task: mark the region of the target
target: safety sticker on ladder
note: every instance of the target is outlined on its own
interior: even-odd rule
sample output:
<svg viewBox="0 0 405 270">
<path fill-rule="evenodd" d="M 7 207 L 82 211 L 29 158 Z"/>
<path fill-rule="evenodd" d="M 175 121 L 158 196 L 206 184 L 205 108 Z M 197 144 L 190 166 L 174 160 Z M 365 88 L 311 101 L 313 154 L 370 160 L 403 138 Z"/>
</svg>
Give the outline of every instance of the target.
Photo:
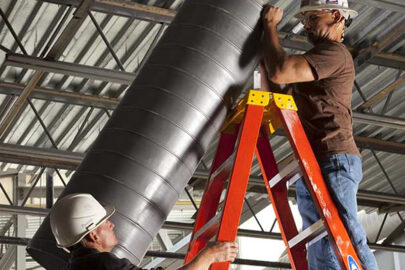
<svg viewBox="0 0 405 270">
<path fill-rule="evenodd" d="M 348 259 L 349 269 L 352 270 L 359 270 L 360 268 L 354 259 L 349 254 Z"/>
</svg>

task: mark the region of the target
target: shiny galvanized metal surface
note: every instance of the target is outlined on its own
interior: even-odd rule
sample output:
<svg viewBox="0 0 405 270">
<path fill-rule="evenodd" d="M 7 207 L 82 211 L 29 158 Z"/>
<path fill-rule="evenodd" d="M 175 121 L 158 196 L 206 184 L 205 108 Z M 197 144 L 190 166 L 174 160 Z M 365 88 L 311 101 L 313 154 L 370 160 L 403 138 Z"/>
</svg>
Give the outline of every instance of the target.
<svg viewBox="0 0 405 270">
<path fill-rule="evenodd" d="M 390 44 L 381 51 L 385 54 L 392 54 L 389 58 L 379 57 L 373 58 L 360 69 L 356 71 L 356 80 L 366 98 L 371 98 L 395 81 L 398 76 L 403 76 L 397 68 L 404 66 L 405 38 L 383 40 L 385 34 L 398 30 L 405 17 L 405 10 L 403 0 L 348 0 L 351 7 L 358 11 L 359 15 L 347 30 L 344 43 L 354 48 L 365 48 L 377 41 L 383 41 Z M 86 152 L 109 118 L 100 105 L 80 98 L 64 99 L 57 98 L 52 94 L 40 97 L 34 93 L 31 99 L 58 145 L 58 149 L 75 151 L 81 154 Z M 12 0 L 2 0 L 0 6 L 16 31 L 29 55 L 39 57 L 55 27 L 68 10 L 67 3 L 79 2 L 75 0 L 16 1 Z M 110 9 L 106 12 L 96 8 L 92 12 L 127 72 L 137 72 L 139 65 L 160 28 L 158 23 L 142 21 L 142 16 L 128 17 L 120 12 L 125 10 Z M 364 176 L 360 186 L 361 190 L 395 193 L 387 180 L 387 175 L 400 195 L 405 193 L 405 184 L 403 180 L 405 155 L 379 151 L 375 152 L 385 169 L 386 176 L 369 149 L 364 148 L 362 152 Z M 71 42 L 59 61 L 118 71 L 118 67 L 90 19 L 88 19 Z M 89 79 L 75 76 L 64 76 L 56 73 L 48 73 L 46 78 L 41 84 L 41 88 L 48 89 L 61 95 L 89 94 L 120 99 L 128 86 L 122 84 Z M 48 149 L 52 147 L 42 128 L 37 121 L 31 108 L 27 107 L 15 121 L 6 136 L 2 138 L 2 143 L 22 145 Z M 283 32 L 281 41 L 285 49 L 294 53 L 299 53 L 309 49 L 311 45 L 304 41 L 302 28 L 293 16 L 298 9 L 300 0 L 271 0 L 270 2 L 284 9 L 284 17 L 278 29 Z M 357 122 L 355 117 L 354 122 L 355 135 L 401 143 L 405 143 L 405 132 L 390 125 L 376 125 L 371 122 L 367 124 Z M 374 114 L 400 118 L 405 118 L 405 84 L 402 84 L 389 96 L 373 107 Z M 21 88 L 26 85 L 34 70 L 25 70 L 4 64 L 6 53 L 0 55 L 0 73 L 1 81 L 15 83 Z M 22 53 L 7 28 L 0 19 L 0 44 L 15 53 Z M 289 155 L 291 151 L 285 137 L 275 136 L 271 140 L 278 161 Z M 37 173 L 40 168 L 21 162 L 14 164 L 2 161 L 0 167 L 3 171 L 14 170 L 28 174 Z M 183 0 L 131 0 L 134 2 L 166 8 L 177 11 Z M 192 223 L 193 207 L 186 208 L 178 206 L 168 216 L 173 220 Z M 375 217 L 364 223 L 369 239 L 375 239 L 384 215 L 380 215 L 377 222 Z M 19 95 L 3 84 L 0 87 L 0 111 L 7 107 L 12 94 Z M 212 159 L 216 144 L 214 140 L 198 168 L 205 171 Z M 400 221 L 396 215 L 390 215 L 392 222 L 388 227 L 388 218 L 379 239 L 384 239 Z M 354 87 L 352 107 L 356 109 L 364 102 Z M 88 123 L 82 136 L 72 144 L 73 139 L 82 123 Z M 169 235 L 175 243 L 184 236 L 182 232 L 172 230 Z M 28 238 L 34 234 L 41 222 L 30 222 Z M 41 205 L 41 193 L 36 192 L 30 199 L 31 203 Z M 27 255 L 27 267 L 38 267 L 37 263 Z M 260 177 L 258 165 L 252 167 L 252 176 Z M 70 177 L 70 171 L 59 170 L 67 182 Z M 161 266 L 175 267 L 169 259 Z M 57 189 L 64 189 L 56 176 Z M 156 249 L 160 248 L 157 241 L 150 247 Z M 40 181 L 37 187 L 43 189 L 45 184 Z M 115 106 L 105 106 L 111 111 Z M 374 207 L 366 211 L 375 211 Z M 96 106 L 94 109 L 85 106 Z M 193 195 L 198 197 L 196 190 Z"/>
<path fill-rule="evenodd" d="M 119 245 L 113 251 L 120 257 L 125 257 L 134 263 L 138 264 L 186 185 L 224 120 L 228 110 L 239 95 L 257 64 L 260 35 L 258 24 L 260 12 L 263 4 L 261 0 L 189 0 L 184 3 L 177 16 L 170 26 L 101 133 L 87 154 L 86 157 L 61 196 L 76 192 L 85 192 L 93 194 L 101 202 L 114 205 L 118 212 L 112 217 L 119 240 Z M 49 269 L 61 269 L 60 265 L 66 260 L 67 254 L 56 248 L 47 218 L 33 238 L 28 249 L 33 258 Z M 50 260 L 50 255 L 56 258 Z"/>
</svg>

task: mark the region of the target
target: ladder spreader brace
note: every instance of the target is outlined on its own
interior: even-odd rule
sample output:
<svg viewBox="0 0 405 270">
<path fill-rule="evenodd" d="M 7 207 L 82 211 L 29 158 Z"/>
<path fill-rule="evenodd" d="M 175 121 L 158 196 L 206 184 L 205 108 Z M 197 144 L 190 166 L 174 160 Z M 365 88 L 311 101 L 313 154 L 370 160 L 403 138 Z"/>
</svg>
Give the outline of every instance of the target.
<svg viewBox="0 0 405 270">
<path fill-rule="evenodd" d="M 326 186 L 318 164 L 298 116 L 296 106 L 292 96 L 256 90 L 251 90 L 239 103 L 226 122 L 222 130 L 216 153 L 199 210 L 185 261 L 187 263 L 199 253 L 211 239 L 218 241 L 235 241 L 242 211 L 252 163 L 255 153 L 259 163 L 266 188 L 276 215 L 292 268 L 298 270 L 307 270 L 306 246 L 328 234 L 342 268 L 347 270 L 362 269 L 350 239 Z M 320 216 L 320 220 L 302 232 L 298 232 L 288 201 L 288 186 L 300 178 L 300 169 Z M 269 136 L 282 126 L 294 152 L 296 160 L 279 170 L 269 140 Z M 211 269 L 220 270 L 229 269 L 230 262 L 212 264 Z"/>
</svg>

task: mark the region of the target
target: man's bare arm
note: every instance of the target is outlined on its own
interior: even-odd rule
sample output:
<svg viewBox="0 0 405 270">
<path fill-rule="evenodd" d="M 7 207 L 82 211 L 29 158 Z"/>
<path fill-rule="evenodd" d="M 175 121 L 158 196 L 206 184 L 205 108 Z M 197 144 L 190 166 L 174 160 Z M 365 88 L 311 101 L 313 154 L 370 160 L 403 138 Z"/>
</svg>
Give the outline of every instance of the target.
<svg viewBox="0 0 405 270">
<path fill-rule="evenodd" d="M 234 261 L 238 251 L 238 247 L 237 243 L 229 242 L 218 242 L 203 249 L 192 261 L 178 269 L 179 270 L 208 270 L 212 263 L 228 261 Z"/>
<path fill-rule="evenodd" d="M 299 82 L 313 81 L 315 80 L 315 76 L 309 64 L 303 56 L 297 55 L 290 55 L 284 51 L 280 43 L 277 30 L 277 25 L 281 20 L 283 13 L 281 9 L 271 6 L 267 6 L 264 11 L 262 20 L 264 29 L 264 62 L 268 75 L 268 79 L 277 84 L 283 84 Z"/>
</svg>

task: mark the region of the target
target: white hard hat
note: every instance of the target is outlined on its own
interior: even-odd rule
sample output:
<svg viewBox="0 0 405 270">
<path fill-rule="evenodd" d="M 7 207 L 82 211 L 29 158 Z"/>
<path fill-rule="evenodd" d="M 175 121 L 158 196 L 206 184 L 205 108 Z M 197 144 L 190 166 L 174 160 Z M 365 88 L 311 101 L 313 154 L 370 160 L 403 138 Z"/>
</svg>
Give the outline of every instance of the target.
<svg viewBox="0 0 405 270">
<path fill-rule="evenodd" d="M 69 247 L 74 245 L 81 241 L 87 234 L 94 230 L 111 216 L 115 211 L 114 206 L 107 206 L 103 207 L 91 194 L 81 193 L 83 194 L 71 194 L 64 197 L 58 201 L 56 203 L 53 207 L 50 214 L 50 222 L 51 228 L 56 240 L 58 247 L 63 248 Z"/>
<path fill-rule="evenodd" d="M 301 7 L 300 9 L 295 16 L 296 17 L 300 19 L 304 16 L 304 12 L 308 11 L 328 9 L 331 10 L 339 10 L 346 20 L 355 18 L 358 14 L 358 12 L 354 10 L 349 8 L 348 1 L 349 0 L 301 0 Z"/>
</svg>

